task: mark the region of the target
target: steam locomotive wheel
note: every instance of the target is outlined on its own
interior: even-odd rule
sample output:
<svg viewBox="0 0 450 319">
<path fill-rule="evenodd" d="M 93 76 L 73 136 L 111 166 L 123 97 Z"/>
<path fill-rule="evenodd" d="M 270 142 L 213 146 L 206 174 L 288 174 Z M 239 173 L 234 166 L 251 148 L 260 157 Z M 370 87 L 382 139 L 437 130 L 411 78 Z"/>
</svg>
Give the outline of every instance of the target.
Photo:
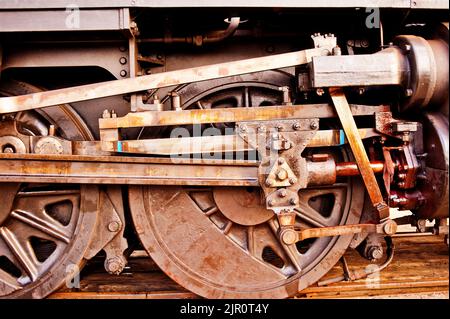
<svg viewBox="0 0 450 319">
<path fill-rule="evenodd" d="M 304 241 L 290 247 L 281 243 L 277 235 L 279 225 L 275 216 L 261 204 L 260 188 L 226 187 L 190 187 L 158 186 L 140 187 L 134 186 L 129 188 L 129 202 L 135 228 L 144 247 L 161 269 L 176 282 L 193 292 L 207 298 L 287 298 L 317 281 L 333 267 L 349 246 L 352 236 L 331 237 Z M 300 191 L 300 208 L 297 212 L 296 226 L 300 229 L 358 223 L 364 205 L 364 187 L 358 179 L 348 179 L 332 186 L 305 189 Z M 197 83 L 192 89 L 203 93 L 196 97 L 186 87 L 181 90 L 187 92 L 188 102 L 184 109 L 195 105 L 226 107 L 227 103 L 235 107 L 249 107 L 244 101 L 260 101 L 257 106 L 269 105 L 279 103 L 278 85 L 264 83 L 258 88 L 257 79 L 239 78 L 246 83 L 225 84 L 220 87 L 199 88 Z M 274 74 L 267 74 L 258 79 L 274 79 Z M 337 154 L 343 160 L 348 160 L 348 153 Z M 290 83 L 286 78 L 281 77 L 284 85 Z M 249 92 L 257 95 L 253 99 Z"/>
<path fill-rule="evenodd" d="M 146 187 L 131 187 L 130 192 L 130 203 L 135 227 L 144 246 L 155 261 L 171 278 L 186 288 L 204 297 L 211 298 L 286 298 L 314 283 L 327 273 L 343 254 L 351 241 L 351 236 L 345 236 L 304 241 L 294 246 L 286 246 L 279 241 L 277 234 L 279 226 L 275 217 L 260 202 L 259 188 L 218 188 Z M 358 223 L 363 204 L 363 192 L 358 182 L 350 181 L 329 187 L 302 190 L 300 208 L 297 212 L 297 225 L 301 229 L 313 227 Z"/>
<path fill-rule="evenodd" d="M 86 213 L 85 208 L 90 204 L 97 187 L 73 185 L 14 184 L 0 184 L 2 203 L 0 207 L 0 298 L 44 298 L 71 278 L 82 265 L 84 252 L 88 245 L 96 220 L 96 215 Z M 58 128 L 57 134 L 70 139 L 91 139 L 92 135 L 82 121 L 69 105 L 61 105 L 39 112 L 26 112 L 15 114 L 14 118 L 23 135 L 47 135 L 50 123 Z M 0 83 L 0 96 L 17 95 L 37 92 L 41 89 L 25 83 L 12 80 Z M 19 152 L 12 148 L 8 151 Z"/>
</svg>

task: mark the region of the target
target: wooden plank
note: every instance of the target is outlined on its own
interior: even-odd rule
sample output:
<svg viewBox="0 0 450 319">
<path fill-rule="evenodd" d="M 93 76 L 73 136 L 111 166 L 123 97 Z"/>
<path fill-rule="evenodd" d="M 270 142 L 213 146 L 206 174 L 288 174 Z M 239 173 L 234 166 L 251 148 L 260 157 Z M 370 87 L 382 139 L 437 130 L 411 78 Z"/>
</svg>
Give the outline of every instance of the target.
<svg viewBox="0 0 450 319">
<path fill-rule="evenodd" d="M 371 278 L 350 282 L 342 282 L 321 287 L 314 285 L 300 292 L 294 299 L 366 298 L 370 299 L 417 298 L 449 298 L 449 261 L 448 248 L 444 243 L 442 236 L 398 236 L 393 238 L 396 249 L 393 262 L 379 274 L 379 281 L 375 281 Z M 133 253 L 129 261 L 129 265 L 122 275 L 118 276 L 108 275 L 103 269 L 103 261 L 100 257 L 93 260 L 83 270 L 79 289 L 70 289 L 64 288 L 48 297 L 55 299 L 152 299 L 190 299 L 199 297 L 177 284 L 162 272 L 143 250 Z M 355 269 L 363 268 L 370 264 L 354 250 L 349 249 L 345 255 L 350 268 Z M 322 280 L 342 274 L 342 268 L 339 262 Z"/>
</svg>

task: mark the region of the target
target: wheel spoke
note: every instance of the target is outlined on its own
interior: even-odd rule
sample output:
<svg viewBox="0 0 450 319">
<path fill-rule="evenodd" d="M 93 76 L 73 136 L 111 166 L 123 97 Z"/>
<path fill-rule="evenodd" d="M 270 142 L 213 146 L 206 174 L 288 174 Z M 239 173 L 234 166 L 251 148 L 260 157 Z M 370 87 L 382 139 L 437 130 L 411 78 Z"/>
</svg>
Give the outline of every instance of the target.
<svg viewBox="0 0 450 319">
<path fill-rule="evenodd" d="M 297 272 L 300 272 L 302 268 L 301 269 L 301 264 L 300 255 L 297 250 L 295 245 L 287 245 L 283 243 L 279 240 L 278 243 L 288 257 L 295 268 L 296 268 Z M 275 237 L 278 238 L 278 232 L 279 226 L 275 219 L 276 218 L 269 220 L 268 223 Z"/>
<path fill-rule="evenodd" d="M 29 212 L 21 210 L 16 210 L 11 212 L 11 216 L 16 219 L 28 225 L 49 235 L 54 238 L 62 241 L 68 244 L 70 241 L 70 234 L 64 228 L 60 226 L 55 223 L 51 223 L 36 216 Z"/>
<path fill-rule="evenodd" d="M 17 279 L 12 276 L 6 272 L 1 269 L 0 270 L 0 292 L 2 292 L 6 294 L 7 295 L 13 292 L 14 291 L 21 289 L 21 288 L 17 283 Z"/>
<path fill-rule="evenodd" d="M 33 260 L 27 253 L 24 247 L 20 243 L 16 237 L 8 228 L 4 227 L 0 227 L 0 235 L 3 239 L 11 251 L 17 259 L 23 268 L 32 280 L 33 281 L 37 280 L 38 274 L 37 265 Z"/>
<path fill-rule="evenodd" d="M 300 203 L 299 206 L 300 206 L 296 211 L 297 216 L 304 221 L 309 224 L 315 227 L 324 227 L 328 226 L 327 223 L 321 215 L 315 210 L 307 205 Z"/>
<path fill-rule="evenodd" d="M 249 87 L 247 86 L 244 87 L 243 98 L 243 107 L 250 107 L 252 106 L 251 101 L 249 90 Z"/>
</svg>

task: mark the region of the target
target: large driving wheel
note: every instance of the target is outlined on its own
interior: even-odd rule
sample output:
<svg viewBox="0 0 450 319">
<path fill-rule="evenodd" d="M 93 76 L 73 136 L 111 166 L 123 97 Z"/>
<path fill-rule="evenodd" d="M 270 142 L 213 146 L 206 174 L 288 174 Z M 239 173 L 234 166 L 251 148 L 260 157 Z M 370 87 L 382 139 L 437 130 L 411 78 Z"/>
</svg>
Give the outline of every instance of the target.
<svg viewBox="0 0 450 319">
<path fill-rule="evenodd" d="M 277 235 L 279 225 L 275 216 L 261 203 L 260 188 L 226 187 L 197 187 L 159 186 L 139 187 L 129 187 L 129 198 L 133 221 L 139 237 L 146 250 L 164 272 L 185 288 L 207 298 L 286 298 L 295 294 L 318 280 L 332 268 L 349 246 L 352 236 L 331 237 L 304 241 L 290 247 L 281 243 Z M 340 225 L 358 223 L 364 205 L 364 190 L 359 179 L 345 179 L 332 186 L 305 189 L 300 191 L 300 208 L 297 212 L 296 227 L 303 228 Z M 250 75 L 238 78 L 242 83 L 231 83 L 225 78 L 220 86 L 199 88 L 197 83 L 193 88 L 194 93 L 183 86 L 186 95 L 184 108 L 201 107 L 243 107 L 273 105 L 280 103 L 281 95 L 277 87 L 289 84 L 289 78 L 274 72 L 263 75 Z M 335 153 L 337 160 L 349 160 L 346 150 Z M 247 101 L 258 101 L 249 106 Z"/>
</svg>

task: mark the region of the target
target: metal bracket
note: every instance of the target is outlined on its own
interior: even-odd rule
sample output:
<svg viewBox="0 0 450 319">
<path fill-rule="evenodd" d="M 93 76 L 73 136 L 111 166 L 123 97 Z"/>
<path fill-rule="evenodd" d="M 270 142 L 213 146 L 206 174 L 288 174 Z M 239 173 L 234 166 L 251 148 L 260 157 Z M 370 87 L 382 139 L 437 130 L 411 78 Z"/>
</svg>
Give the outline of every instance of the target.
<svg viewBox="0 0 450 319">
<path fill-rule="evenodd" d="M 307 119 L 262 121 L 242 122 L 238 123 L 236 130 L 241 138 L 257 150 L 262 158 L 258 171 L 260 185 L 264 192 L 266 199 L 266 207 L 278 214 L 289 212 L 298 206 L 299 201 L 298 194 L 299 189 L 307 187 L 308 179 L 307 166 L 306 159 L 301 156 L 302 151 L 315 136 L 319 127 L 319 120 L 316 118 Z"/>
<path fill-rule="evenodd" d="M 126 265 L 126 259 L 123 253 L 128 247 L 127 241 L 124 237 L 125 222 L 124 211 L 122 200 L 122 194 L 120 186 L 108 186 L 106 190 L 100 191 L 99 210 L 99 217 L 91 244 L 85 255 L 86 260 L 94 257 L 102 249 L 106 252 L 105 266 L 105 270 L 111 274 L 120 274 Z"/>
</svg>

